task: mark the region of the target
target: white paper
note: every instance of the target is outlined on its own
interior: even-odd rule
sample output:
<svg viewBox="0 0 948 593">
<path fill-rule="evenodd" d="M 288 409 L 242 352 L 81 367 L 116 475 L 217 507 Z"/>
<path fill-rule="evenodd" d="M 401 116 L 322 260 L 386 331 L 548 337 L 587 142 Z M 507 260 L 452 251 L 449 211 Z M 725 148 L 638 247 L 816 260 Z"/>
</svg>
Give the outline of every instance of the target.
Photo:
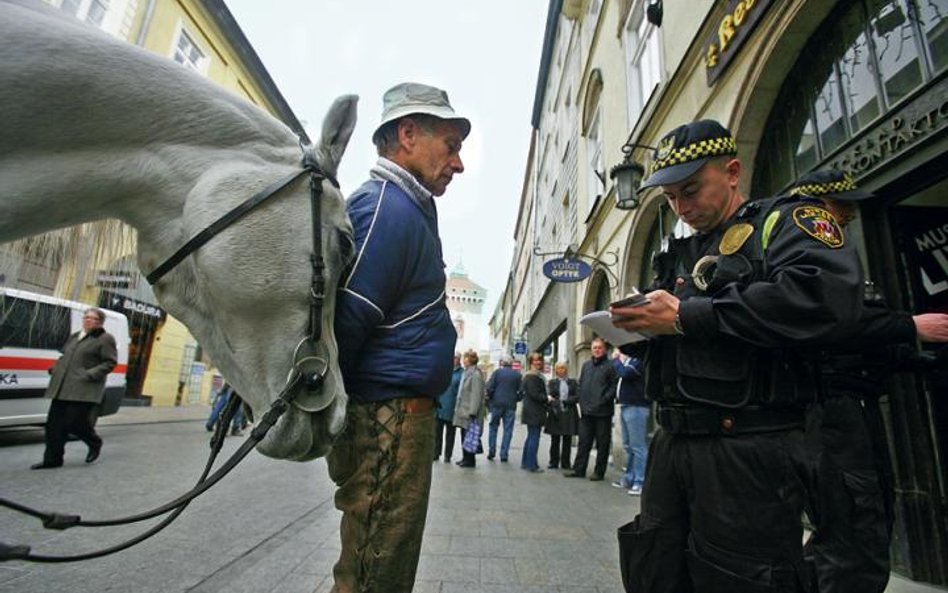
<svg viewBox="0 0 948 593">
<path fill-rule="evenodd" d="M 607 311 L 594 311 L 584 316 L 580 319 L 580 323 L 590 328 L 599 336 L 614 346 L 619 346 L 648 339 L 649 336 L 617 327 L 612 324 L 612 315 Z"/>
</svg>

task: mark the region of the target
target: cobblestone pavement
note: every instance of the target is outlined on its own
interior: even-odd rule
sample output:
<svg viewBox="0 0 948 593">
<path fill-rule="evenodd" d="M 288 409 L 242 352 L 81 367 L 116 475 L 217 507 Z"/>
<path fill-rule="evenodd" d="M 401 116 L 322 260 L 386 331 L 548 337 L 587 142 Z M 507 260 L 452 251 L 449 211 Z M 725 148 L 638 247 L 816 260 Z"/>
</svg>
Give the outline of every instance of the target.
<svg viewBox="0 0 948 593">
<path fill-rule="evenodd" d="M 279 462 L 252 453 L 240 468 L 195 503 L 166 531 L 137 547 L 114 556 L 83 563 L 48 565 L 9 563 L 0 565 L 0 593 L 34 593 L 67 590 L 71 593 L 214 593 L 327 593 L 331 587 L 331 567 L 338 553 L 338 513 L 331 502 L 333 489 L 321 460 L 305 464 Z M 617 564 L 616 526 L 634 517 L 639 500 L 609 485 L 619 474 L 613 467 L 604 482 L 562 478 L 558 470 L 529 475 L 518 468 L 525 431 L 518 426 L 509 464 L 478 457 L 477 469 L 462 469 L 452 463 L 436 462 L 426 534 L 415 592 L 422 593 L 620 593 L 622 589 Z M 81 462 L 86 448 L 79 443 L 69 443 L 65 468 L 34 473 L 25 469 L 42 455 L 42 432 L 0 435 L 0 494 L 47 509 L 76 511 L 91 519 L 140 511 L 171 498 L 187 488 L 203 467 L 207 435 L 202 424 L 208 413 L 206 405 L 177 408 L 124 408 L 116 415 L 99 420 L 105 443 L 101 459 L 90 466 Z M 113 543 L 137 530 L 118 527 L 101 536 L 97 530 L 44 531 L 37 521 L 0 512 L 0 542 L 33 544 L 41 553 L 71 553 Z M 895 577 L 887 591 L 897 593 L 945 591 Z M 547 439 L 541 440 L 541 463 L 545 465 Z M 235 450 L 238 441 L 229 438 L 225 452 Z"/>
</svg>

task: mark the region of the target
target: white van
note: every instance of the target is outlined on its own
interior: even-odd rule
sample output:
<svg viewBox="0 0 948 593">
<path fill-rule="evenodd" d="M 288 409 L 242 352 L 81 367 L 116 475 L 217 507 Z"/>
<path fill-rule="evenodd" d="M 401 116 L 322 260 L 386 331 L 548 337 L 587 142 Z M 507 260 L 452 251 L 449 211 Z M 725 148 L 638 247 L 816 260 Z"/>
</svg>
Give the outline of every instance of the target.
<svg viewBox="0 0 948 593">
<path fill-rule="evenodd" d="M 48 371 L 62 354 L 61 349 L 70 335 L 82 328 L 82 315 L 91 305 L 13 289 L 0 287 L 0 426 L 40 425 L 45 423 L 50 400 L 43 396 L 51 378 Z M 106 315 L 104 329 L 115 337 L 119 361 L 106 380 L 105 393 L 99 415 L 108 415 L 116 412 L 125 394 L 129 347 L 129 329 L 127 317 L 123 314 L 102 308 Z"/>
</svg>

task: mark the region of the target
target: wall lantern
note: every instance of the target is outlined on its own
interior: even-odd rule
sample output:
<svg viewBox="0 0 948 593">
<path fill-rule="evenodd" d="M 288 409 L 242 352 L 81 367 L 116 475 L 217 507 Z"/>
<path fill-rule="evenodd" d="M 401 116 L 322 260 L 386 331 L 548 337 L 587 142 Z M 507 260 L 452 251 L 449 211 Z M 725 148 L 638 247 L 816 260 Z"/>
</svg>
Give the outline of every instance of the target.
<svg viewBox="0 0 948 593">
<path fill-rule="evenodd" d="M 631 154 L 633 149 L 637 147 L 655 150 L 652 146 L 634 143 L 625 143 L 622 148 L 625 157 L 623 161 L 610 170 L 610 178 L 614 180 L 616 185 L 616 208 L 622 210 L 635 210 L 640 204 L 639 189 L 645 173 L 645 167 L 640 163 L 632 159 Z"/>
</svg>

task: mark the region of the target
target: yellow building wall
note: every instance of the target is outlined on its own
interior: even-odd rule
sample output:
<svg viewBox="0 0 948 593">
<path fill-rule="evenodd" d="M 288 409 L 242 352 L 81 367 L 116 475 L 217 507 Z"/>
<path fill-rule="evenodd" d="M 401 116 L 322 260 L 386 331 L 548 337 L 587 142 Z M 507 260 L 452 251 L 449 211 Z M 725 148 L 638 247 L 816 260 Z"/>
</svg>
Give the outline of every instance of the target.
<svg viewBox="0 0 948 593">
<path fill-rule="evenodd" d="M 170 59 L 173 55 L 174 45 L 178 37 L 178 31 L 183 27 L 209 60 L 205 74 L 208 79 L 257 105 L 273 113 L 246 69 L 231 50 L 216 26 L 204 13 L 197 3 L 177 0 L 163 0 L 156 4 L 154 14 L 143 47 L 152 52 Z"/>
<path fill-rule="evenodd" d="M 178 392 L 182 361 L 186 346 L 194 343 L 194 339 L 183 324 L 169 315 L 162 326 L 156 331 L 142 392 L 143 395 L 152 396 L 152 406 L 174 406 Z"/>
</svg>

